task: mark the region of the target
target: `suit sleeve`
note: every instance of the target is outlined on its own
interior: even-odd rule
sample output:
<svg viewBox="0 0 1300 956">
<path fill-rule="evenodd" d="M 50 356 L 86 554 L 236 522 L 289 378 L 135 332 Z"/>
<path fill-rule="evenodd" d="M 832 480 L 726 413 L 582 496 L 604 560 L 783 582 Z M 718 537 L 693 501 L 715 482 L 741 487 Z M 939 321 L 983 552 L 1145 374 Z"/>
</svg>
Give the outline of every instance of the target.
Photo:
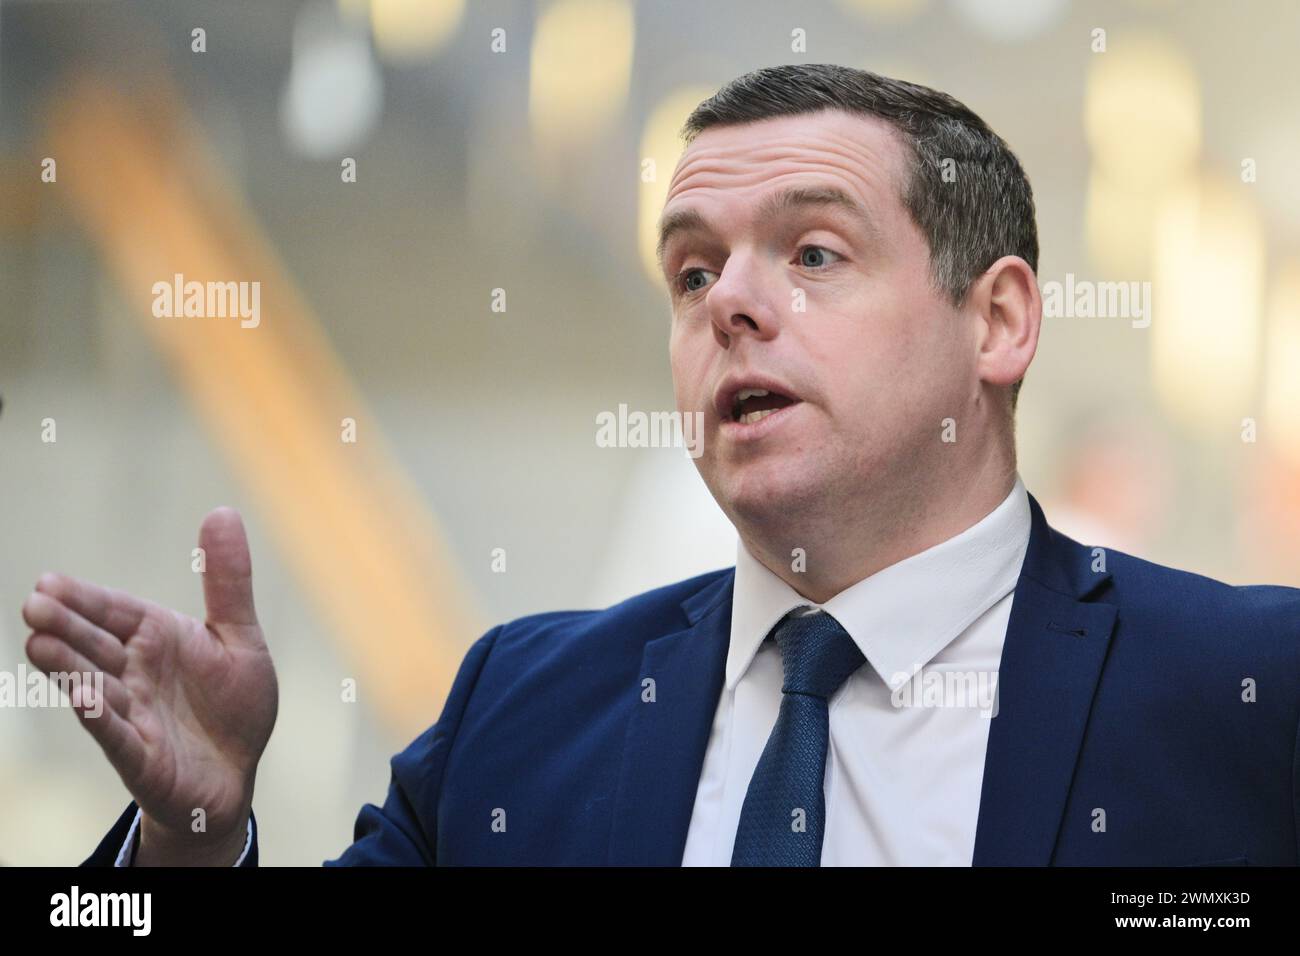
<svg viewBox="0 0 1300 956">
<path fill-rule="evenodd" d="M 437 850 L 437 811 L 445 767 L 468 703 L 488 655 L 504 625 L 499 625 L 481 637 L 470 647 L 458 671 L 439 720 L 404 750 L 392 758 L 390 785 L 382 807 L 364 804 L 354 826 L 354 842 L 338 859 L 324 861 L 324 866 L 436 866 Z"/>
<path fill-rule="evenodd" d="M 138 845 L 138 829 L 134 825 L 139 806 L 132 801 L 89 857 L 81 863 L 82 867 L 115 867 L 120 856 L 126 855 L 124 866 L 132 866 Z M 250 811 L 249 832 L 244 853 L 236 865 L 243 867 L 256 867 L 258 863 L 257 840 L 257 826 L 255 814 Z M 129 836 L 131 842 L 129 848 L 125 845 Z"/>
</svg>

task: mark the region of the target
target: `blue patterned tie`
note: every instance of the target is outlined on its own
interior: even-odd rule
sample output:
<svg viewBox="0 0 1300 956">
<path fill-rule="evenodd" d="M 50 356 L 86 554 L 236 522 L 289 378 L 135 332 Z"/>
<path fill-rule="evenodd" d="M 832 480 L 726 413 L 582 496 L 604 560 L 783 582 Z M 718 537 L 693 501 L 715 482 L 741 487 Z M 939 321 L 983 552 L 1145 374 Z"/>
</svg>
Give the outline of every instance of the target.
<svg viewBox="0 0 1300 956">
<path fill-rule="evenodd" d="M 829 739 L 828 701 L 866 658 L 840 623 L 827 613 L 804 614 L 798 608 L 779 622 L 772 635 L 782 654 L 784 681 L 778 717 L 754 772 L 742 808 L 732 855 L 732 866 L 819 866 L 825 822 L 824 775 Z"/>
</svg>

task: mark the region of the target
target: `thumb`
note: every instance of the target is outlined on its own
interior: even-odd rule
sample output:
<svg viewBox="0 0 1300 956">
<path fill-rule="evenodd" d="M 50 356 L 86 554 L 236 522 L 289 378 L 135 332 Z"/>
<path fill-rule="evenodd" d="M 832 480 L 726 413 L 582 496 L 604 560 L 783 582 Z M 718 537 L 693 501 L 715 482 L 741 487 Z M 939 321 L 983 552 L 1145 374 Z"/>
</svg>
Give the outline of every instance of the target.
<svg viewBox="0 0 1300 956">
<path fill-rule="evenodd" d="M 230 507 L 220 507 L 209 513 L 202 523 L 199 534 L 199 546 L 205 554 L 205 570 L 202 576 L 207 622 L 212 625 L 257 626 L 257 620 L 254 605 L 251 576 L 251 560 L 245 532 L 239 512 Z"/>
</svg>

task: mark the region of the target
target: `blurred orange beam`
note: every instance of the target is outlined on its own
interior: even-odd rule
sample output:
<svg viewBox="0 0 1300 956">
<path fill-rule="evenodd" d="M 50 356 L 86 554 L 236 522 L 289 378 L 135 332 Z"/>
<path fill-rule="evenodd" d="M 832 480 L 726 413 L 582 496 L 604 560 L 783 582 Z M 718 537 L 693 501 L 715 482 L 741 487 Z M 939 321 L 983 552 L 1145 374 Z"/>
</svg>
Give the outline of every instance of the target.
<svg viewBox="0 0 1300 956">
<path fill-rule="evenodd" d="M 380 430 L 285 267 L 176 98 L 160 84 L 144 97 L 113 92 L 91 77 L 74 79 L 50 104 L 50 154 L 58 160 L 58 187 L 93 236 L 145 329 L 160 349 L 236 474 L 252 494 L 280 550 L 356 669 L 357 695 L 406 739 L 434 721 L 465 648 L 483 629 L 432 516 L 381 438 Z M 242 329 L 239 318 L 155 318 L 153 283 L 171 283 L 178 272 L 189 282 L 261 282 L 260 325 Z M 356 443 L 342 441 L 344 418 L 356 420 Z"/>
</svg>

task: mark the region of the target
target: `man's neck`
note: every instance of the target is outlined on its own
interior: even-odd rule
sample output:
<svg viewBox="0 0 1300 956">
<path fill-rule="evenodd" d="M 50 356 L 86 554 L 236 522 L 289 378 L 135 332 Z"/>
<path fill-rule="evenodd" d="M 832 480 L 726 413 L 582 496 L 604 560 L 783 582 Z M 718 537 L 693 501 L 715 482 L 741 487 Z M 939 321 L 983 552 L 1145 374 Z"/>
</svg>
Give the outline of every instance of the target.
<svg viewBox="0 0 1300 956">
<path fill-rule="evenodd" d="M 984 471 L 936 496 L 929 487 L 920 496 L 908 488 L 888 500 L 879 497 L 858 506 L 846 502 L 840 511 L 802 522 L 797 532 L 784 525 L 779 528 L 739 528 L 741 540 L 750 554 L 804 598 L 815 604 L 824 604 L 840 592 L 886 568 L 956 536 L 981 521 L 1004 501 L 1017 480 L 1014 463 L 998 468 L 989 463 Z"/>
</svg>

